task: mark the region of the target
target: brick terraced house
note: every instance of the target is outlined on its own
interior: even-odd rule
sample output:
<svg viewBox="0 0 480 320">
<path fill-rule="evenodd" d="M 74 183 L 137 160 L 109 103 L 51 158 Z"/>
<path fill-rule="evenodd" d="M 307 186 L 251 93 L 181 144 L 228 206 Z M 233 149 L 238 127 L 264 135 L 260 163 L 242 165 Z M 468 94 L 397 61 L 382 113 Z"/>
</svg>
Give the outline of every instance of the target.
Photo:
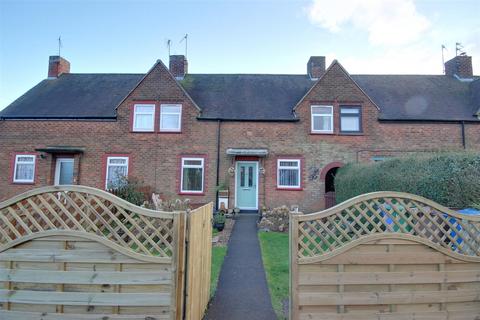
<svg viewBox="0 0 480 320">
<path fill-rule="evenodd" d="M 325 57 L 311 57 L 307 65 L 307 74 L 298 75 L 242 74 L 189 74 L 187 61 L 183 55 L 170 56 L 170 69 L 158 60 L 146 74 L 92 74 L 70 73 L 70 63 L 62 57 L 52 56 L 49 61 L 48 77 L 0 112 L 0 201 L 24 191 L 41 186 L 61 184 L 81 184 L 105 189 L 123 174 L 139 179 L 165 197 L 189 197 L 194 204 L 217 200 L 218 185 L 229 189 L 228 206 L 253 211 L 263 206 L 296 205 L 306 213 L 332 205 L 333 181 L 336 170 L 347 162 L 374 161 L 411 152 L 427 152 L 439 150 L 480 150 L 480 78 L 473 76 L 471 56 L 457 56 L 445 64 L 446 75 L 350 75 L 337 60 L 325 69 Z"/>
</svg>

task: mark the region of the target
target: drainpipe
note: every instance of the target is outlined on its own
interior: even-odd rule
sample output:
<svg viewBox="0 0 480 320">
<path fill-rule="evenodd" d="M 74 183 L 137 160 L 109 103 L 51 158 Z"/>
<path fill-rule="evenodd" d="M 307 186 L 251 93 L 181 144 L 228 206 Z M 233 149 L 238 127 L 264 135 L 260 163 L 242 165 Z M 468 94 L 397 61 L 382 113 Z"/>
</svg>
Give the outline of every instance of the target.
<svg viewBox="0 0 480 320">
<path fill-rule="evenodd" d="M 219 198 L 218 200 L 219 192 L 218 188 L 219 182 L 220 162 L 220 147 L 221 127 L 221 122 L 220 118 L 217 122 L 217 153 L 216 172 L 216 187 L 215 185 L 216 191 L 216 201 L 215 199 L 216 206 L 217 211 L 219 207 Z"/>
<path fill-rule="evenodd" d="M 466 144 L 465 127 L 465 121 L 461 121 L 461 129 L 462 141 L 462 145 L 465 150 L 466 148 Z"/>
</svg>

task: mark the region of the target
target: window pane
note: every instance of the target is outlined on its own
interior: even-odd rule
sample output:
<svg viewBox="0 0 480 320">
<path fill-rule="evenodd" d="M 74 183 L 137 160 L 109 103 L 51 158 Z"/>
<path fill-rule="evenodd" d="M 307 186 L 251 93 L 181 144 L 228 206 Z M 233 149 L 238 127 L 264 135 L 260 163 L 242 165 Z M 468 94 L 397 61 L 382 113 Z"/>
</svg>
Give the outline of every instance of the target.
<svg viewBox="0 0 480 320">
<path fill-rule="evenodd" d="M 283 167 L 296 167 L 298 166 L 298 162 L 296 161 L 280 161 L 280 166 Z"/>
<path fill-rule="evenodd" d="M 29 163 L 33 163 L 34 161 L 34 157 L 32 156 L 18 156 L 17 159 L 17 164 L 18 162 Z"/>
<path fill-rule="evenodd" d="M 312 114 L 318 114 L 327 115 L 331 115 L 332 113 L 332 108 L 328 106 L 314 106 L 316 107 L 312 107 Z"/>
<path fill-rule="evenodd" d="M 153 130 L 154 124 L 154 118 L 153 114 L 139 114 L 135 115 L 135 129 L 152 130 Z"/>
<path fill-rule="evenodd" d="M 314 116 L 313 119 L 313 128 L 314 130 L 327 131 L 332 131 L 331 120 L 331 116 Z"/>
<path fill-rule="evenodd" d="M 162 112 L 161 121 L 161 129 L 177 130 L 180 129 L 180 115 L 178 114 L 173 115 L 171 114 L 163 114 Z"/>
<path fill-rule="evenodd" d="M 341 117 L 341 130 L 344 131 L 359 131 L 360 129 L 359 118 L 357 117 L 353 117 L 349 116 L 351 117 Z"/>
<path fill-rule="evenodd" d="M 116 186 L 120 183 L 121 179 L 127 176 L 127 166 L 118 166 L 114 165 L 116 166 L 109 166 L 107 170 L 107 188 L 111 188 Z"/>
<path fill-rule="evenodd" d="M 73 161 L 61 161 L 60 163 L 59 184 L 62 185 L 69 185 L 73 184 L 73 169 L 74 165 Z"/>
<path fill-rule="evenodd" d="M 279 169 L 279 185 L 282 186 L 292 186 L 294 187 L 299 186 L 299 170 L 297 169 Z"/>
<path fill-rule="evenodd" d="M 126 165 L 127 163 L 127 159 L 123 158 L 109 158 L 109 164 L 114 165 L 112 164 Z"/>
<path fill-rule="evenodd" d="M 200 160 L 184 160 L 184 165 L 189 165 L 200 166 L 202 165 L 202 161 Z"/>
<path fill-rule="evenodd" d="M 34 164 L 32 163 L 26 163 L 18 162 L 16 168 L 15 180 L 19 180 L 32 181 L 34 180 Z"/>
<path fill-rule="evenodd" d="M 201 168 L 184 168 L 183 171 L 183 178 L 182 185 L 183 191 L 202 191 L 203 183 L 203 173 L 202 175 L 203 169 Z"/>
<path fill-rule="evenodd" d="M 165 113 L 180 113 L 181 109 L 181 106 L 167 106 L 163 105 L 162 104 L 161 109 L 162 114 Z"/>
<path fill-rule="evenodd" d="M 153 115 L 154 110 L 154 106 L 152 105 L 136 105 L 135 107 L 135 111 L 138 113 L 152 113 Z"/>
<path fill-rule="evenodd" d="M 359 112 L 360 110 L 356 108 L 341 108 L 341 113 L 344 114 L 359 114 Z"/>
</svg>

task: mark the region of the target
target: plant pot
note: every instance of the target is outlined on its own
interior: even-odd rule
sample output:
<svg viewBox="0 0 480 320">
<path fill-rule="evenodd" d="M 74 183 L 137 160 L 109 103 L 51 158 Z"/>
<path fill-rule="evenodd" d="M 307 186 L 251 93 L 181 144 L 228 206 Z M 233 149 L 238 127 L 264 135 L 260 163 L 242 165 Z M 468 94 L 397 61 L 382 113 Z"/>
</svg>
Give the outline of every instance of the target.
<svg viewBox="0 0 480 320">
<path fill-rule="evenodd" d="M 225 227 L 225 223 L 215 223 L 214 228 L 218 230 L 219 232 L 223 231 L 224 227 Z"/>
</svg>

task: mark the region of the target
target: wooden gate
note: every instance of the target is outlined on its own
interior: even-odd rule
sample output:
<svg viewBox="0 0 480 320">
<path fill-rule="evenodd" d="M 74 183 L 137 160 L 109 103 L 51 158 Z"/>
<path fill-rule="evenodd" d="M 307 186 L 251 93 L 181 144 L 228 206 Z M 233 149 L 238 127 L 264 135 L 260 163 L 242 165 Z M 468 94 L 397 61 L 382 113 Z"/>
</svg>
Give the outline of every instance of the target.
<svg viewBox="0 0 480 320">
<path fill-rule="evenodd" d="M 211 261 L 212 253 L 212 218 L 213 204 L 211 203 L 188 214 L 187 259 L 186 314 L 186 319 L 191 320 L 202 319 L 204 313 L 208 305 L 210 297 Z"/>
<path fill-rule="evenodd" d="M 424 198 L 410 194 L 393 192 L 377 192 L 356 197 L 322 212 L 305 215 L 292 215 L 290 221 L 290 267 L 291 319 L 335 319 L 350 320 L 391 319 L 432 319 L 480 319 L 480 217 L 463 215 Z"/>
<path fill-rule="evenodd" d="M 62 186 L 36 189 L 0 203 L 0 319 L 109 319 L 182 319 L 189 309 L 184 304 L 185 289 L 191 285 L 185 281 L 185 261 L 186 235 L 187 213 L 191 218 L 191 227 L 195 228 L 197 223 L 193 217 L 206 215 L 211 208 L 211 204 L 190 212 L 163 212 L 150 210 L 135 206 L 104 191 L 82 186 Z"/>
</svg>

